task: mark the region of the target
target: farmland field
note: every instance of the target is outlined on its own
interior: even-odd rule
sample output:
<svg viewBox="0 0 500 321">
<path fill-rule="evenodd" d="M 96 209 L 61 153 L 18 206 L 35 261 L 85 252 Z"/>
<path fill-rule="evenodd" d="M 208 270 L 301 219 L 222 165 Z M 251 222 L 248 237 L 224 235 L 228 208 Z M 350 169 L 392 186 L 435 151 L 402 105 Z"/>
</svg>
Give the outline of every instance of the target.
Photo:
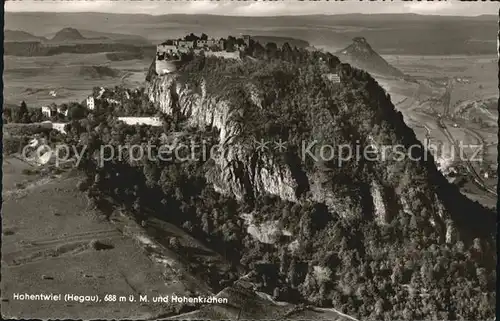
<svg viewBox="0 0 500 321">
<path fill-rule="evenodd" d="M 88 208 L 86 196 L 77 190 L 78 177 L 73 175 L 50 176 L 26 175 L 22 171 L 32 167 L 14 158 L 3 159 L 3 187 L 2 288 L 2 312 L 4 317 L 23 318 L 71 318 L 77 315 L 82 318 L 132 318 L 144 319 L 171 313 L 177 307 L 166 304 L 158 305 L 142 303 L 116 302 L 114 308 L 110 309 L 109 302 L 87 303 L 56 301 L 33 301 L 28 306 L 22 301 L 12 300 L 13 293 L 26 293 L 99 295 L 102 300 L 106 294 L 126 295 L 143 293 L 152 296 L 156 294 L 187 293 L 189 284 L 169 275 L 169 270 L 151 260 L 137 242 L 122 233 L 127 222 L 116 216 L 114 224 L 104 218 L 101 212 Z"/>
<path fill-rule="evenodd" d="M 86 98 L 94 86 L 109 86 L 122 85 L 133 88 L 141 85 L 151 61 L 151 59 L 119 61 L 109 61 L 104 52 L 95 54 L 65 54 L 43 57 L 24 57 L 8 56 L 4 57 L 4 99 L 7 104 L 18 104 L 22 99 L 31 107 L 38 107 L 52 103 L 58 104 L 73 101 L 79 102 Z M 107 67 L 115 73 L 115 77 L 91 73 L 81 68 L 93 66 Z M 49 95 L 51 91 L 55 91 L 56 96 Z"/>
</svg>

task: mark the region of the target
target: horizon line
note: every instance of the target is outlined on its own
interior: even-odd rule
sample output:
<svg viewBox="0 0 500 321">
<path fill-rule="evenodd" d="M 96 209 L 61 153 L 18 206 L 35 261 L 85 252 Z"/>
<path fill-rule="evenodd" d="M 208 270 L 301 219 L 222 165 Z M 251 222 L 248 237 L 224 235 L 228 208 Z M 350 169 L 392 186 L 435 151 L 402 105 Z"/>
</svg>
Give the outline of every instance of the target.
<svg viewBox="0 0 500 321">
<path fill-rule="evenodd" d="M 13 11 L 5 10 L 4 13 L 34 14 L 38 13 L 49 14 L 95 14 L 118 15 L 132 15 L 139 16 L 139 15 L 156 17 L 163 16 L 178 16 L 182 15 L 187 16 L 222 16 L 227 17 L 250 18 L 262 18 L 285 17 L 296 17 L 319 16 L 338 16 L 361 15 L 367 16 L 396 15 L 400 16 L 409 15 L 428 17 L 450 17 L 471 18 L 475 18 L 485 16 L 490 16 L 495 17 L 498 15 L 492 14 L 464 15 L 429 14 L 415 13 L 408 12 L 406 13 L 351 13 L 329 14 L 320 14 L 316 13 L 306 14 L 292 14 L 270 15 L 244 15 L 224 14 L 202 13 L 196 13 L 192 14 L 188 13 L 171 13 L 161 14 L 139 13 L 122 13 L 98 11 L 20 11 Z"/>
</svg>

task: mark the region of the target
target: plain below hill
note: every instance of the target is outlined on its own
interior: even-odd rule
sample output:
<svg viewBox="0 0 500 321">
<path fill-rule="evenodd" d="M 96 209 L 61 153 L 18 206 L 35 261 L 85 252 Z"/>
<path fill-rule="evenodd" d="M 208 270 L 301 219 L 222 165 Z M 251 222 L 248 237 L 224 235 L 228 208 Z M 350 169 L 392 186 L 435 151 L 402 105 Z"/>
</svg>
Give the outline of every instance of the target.
<svg viewBox="0 0 500 321">
<path fill-rule="evenodd" d="M 151 297 L 157 294 L 187 296 L 195 287 L 175 278 L 170 270 L 151 260 L 138 242 L 121 232 L 132 227 L 117 215 L 113 219 L 116 225 L 107 220 L 105 215 L 77 189 L 78 177 L 71 173 L 54 174 L 47 169 L 35 169 L 28 164 L 14 157 L 7 157 L 3 163 L 4 182 L 2 212 L 2 259 L 1 272 L 3 277 L 1 285 L 2 297 L 1 305 L 2 315 L 7 318 L 68 318 L 72 316 L 82 319 L 104 318 L 119 319 L 129 318 L 157 320 L 157 315 L 171 314 L 177 308 L 170 304 L 154 305 L 137 302 L 128 304 L 117 303 L 117 308 L 112 309 L 106 304 L 68 304 L 50 301 L 34 301 L 27 305 L 24 301 L 12 300 L 13 293 L 46 293 L 48 288 L 50 292 L 83 294 L 92 293 L 102 298 L 109 293 L 133 294 L 132 290 Z"/>
<path fill-rule="evenodd" d="M 364 37 L 356 37 L 350 45 L 336 53 L 340 60 L 344 61 L 358 68 L 366 70 L 372 73 L 384 76 L 397 77 L 402 77 L 405 75 L 400 70 L 391 65 L 374 50 L 366 40 Z"/>
<path fill-rule="evenodd" d="M 79 29 L 80 33 L 87 39 L 106 39 L 113 42 L 118 43 L 130 44 L 139 45 L 150 45 L 151 41 L 139 35 L 123 33 L 102 32 L 93 30 Z"/>
</svg>

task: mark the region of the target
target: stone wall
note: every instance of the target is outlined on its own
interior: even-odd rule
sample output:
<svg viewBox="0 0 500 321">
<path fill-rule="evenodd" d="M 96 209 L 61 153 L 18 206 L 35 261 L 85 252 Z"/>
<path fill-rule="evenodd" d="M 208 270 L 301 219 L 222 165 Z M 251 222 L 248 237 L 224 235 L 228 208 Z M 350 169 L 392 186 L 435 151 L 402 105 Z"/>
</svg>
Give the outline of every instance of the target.
<svg viewBox="0 0 500 321">
<path fill-rule="evenodd" d="M 162 126 L 162 122 L 159 117 L 118 117 L 118 121 L 122 121 L 128 125 L 144 125 L 155 126 L 157 127 Z"/>
<path fill-rule="evenodd" d="M 181 63 L 180 61 L 174 61 L 160 60 L 156 60 L 155 63 L 156 72 L 158 75 L 162 75 L 174 72 L 180 67 Z"/>
<path fill-rule="evenodd" d="M 233 52 L 219 51 L 205 51 L 205 55 L 207 56 L 211 56 L 220 57 L 228 59 L 240 59 L 240 52 L 238 51 Z"/>
</svg>

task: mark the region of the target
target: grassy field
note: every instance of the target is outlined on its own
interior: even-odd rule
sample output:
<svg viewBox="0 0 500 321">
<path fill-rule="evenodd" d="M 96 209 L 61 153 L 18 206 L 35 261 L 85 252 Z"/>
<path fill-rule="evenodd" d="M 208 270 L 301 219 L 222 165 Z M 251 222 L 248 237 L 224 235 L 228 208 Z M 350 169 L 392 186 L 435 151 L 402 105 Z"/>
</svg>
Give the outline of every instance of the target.
<svg viewBox="0 0 500 321">
<path fill-rule="evenodd" d="M 115 223 L 105 220 L 100 212 L 88 208 L 86 196 L 75 188 L 78 178 L 65 175 L 60 177 L 24 175 L 21 170 L 31 167 L 15 158 L 4 159 L 3 198 L 2 275 L 2 316 L 8 318 L 69 318 L 81 318 L 85 319 L 104 318 L 124 319 L 128 318 L 143 319 L 175 313 L 179 308 L 166 304 L 115 302 L 85 303 L 57 301 L 17 301 L 12 298 L 14 293 L 29 293 L 93 295 L 99 295 L 102 301 L 107 293 L 124 296 L 146 294 L 150 297 L 171 294 L 186 295 L 200 287 L 170 274 L 168 266 L 152 261 L 140 244 L 122 233 L 127 222 L 118 217 L 113 219 Z"/>
<path fill-rule="evenodd" d="M 98 53 L 96 54 L 66 54 L 44 57 L 20 57 L 8 56 L 4 57 L 4 100 L 6 104 L 19 104 L 23 99 L 29 106 L 38 107 L 52 103 L 58 104 L 71 101 L 81 101 L 87 97 L 94 86 L 108 86 L 123 85 L 129 87 L 136 87 L 142 85 L 151 60 L 147 59 L 142 60 L 110 61 L 106 58 L 106 53 Z M 105 66 L 118 73 L 117 77 L 102 77 L 83 72 L 81 68 L 90 66 Z M 57 93 L 56 98 L 50 95 L 51 90 Z"/>
<path fill-rule="evenodd" d="M 218 304 L 206 305 L 198 310 L 166 319 L 164 320 L 197 320 L 204 319 L 208 320 L 223 319 L 233 320 L 244 319 L 262 320 L 263 319 L 280 320 L 284 319 L 291 320 L 319 320 L 342 321 L 358 321 L 334 309 L 326 309 L 306 307 L 301 308 L 293 304 L 285 302 L 274 301 L 269 295 L 259 292 L 253 291 L 251 282 L 247 282 L 243 276 L 238 282 L 217 294 L 217 297 L 228 299 L 228 304 Z"/>
</svg>

